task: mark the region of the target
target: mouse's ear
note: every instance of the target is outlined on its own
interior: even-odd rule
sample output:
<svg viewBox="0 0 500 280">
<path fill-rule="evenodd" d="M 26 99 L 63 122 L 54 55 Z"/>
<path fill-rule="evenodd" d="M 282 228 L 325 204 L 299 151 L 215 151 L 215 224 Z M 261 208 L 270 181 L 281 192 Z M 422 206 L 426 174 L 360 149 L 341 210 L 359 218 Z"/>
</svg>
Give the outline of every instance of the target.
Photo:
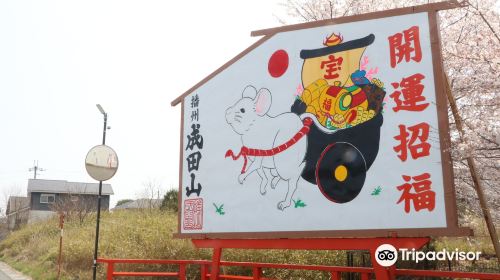
<svg viewBox="0 0 500 280">
<path fill-rule="evenodd" d="M 256 88 L 250 85 L 246 86 L 242 93 L 242 98 L 247 98 L 254 99 L 256 96 L 257 92 Z"/>
<path fill-rule="evenodd" d="M 271 93 L 268 89 L 264 88 L 263 88 L 261 89 L 260 89 L 254 101 L 255 103 L 255 111 L 257 115 L 262 116 L 266 114 L 269 110 L 271 106 L 272 102 L 272 98 Z"/>
</svg>

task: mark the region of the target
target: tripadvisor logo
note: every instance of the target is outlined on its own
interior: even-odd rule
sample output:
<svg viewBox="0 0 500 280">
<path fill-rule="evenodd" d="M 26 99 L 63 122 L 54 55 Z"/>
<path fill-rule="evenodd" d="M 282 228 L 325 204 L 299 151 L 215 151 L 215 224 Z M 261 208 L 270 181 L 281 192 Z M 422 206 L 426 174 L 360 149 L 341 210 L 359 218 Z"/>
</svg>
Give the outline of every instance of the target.
<svg viewBox="0 0 500 280">
<path fill-rule="evenodd" d="M 401 260 L 406 261 L 414 261 L 417 263 L 424 260 L 428 260 L 432 261 L 436 260 L 465 261 L 463 260 L 474 261 L 478 260 L 482 252 L 469 252 L 459 251 L 457 248 L 453 251 L 449 251 L 445 249 L 438 251 L 431 251 L 425 252 L 421 251 L 417 251 L 414 249 L 399 249 Z M 398 252 L 395 247 L 389 244 L 382 244 L 376 249 L 375 254 L 375 258 L 378 264 L 385 267 L 391 266 L 395 264 L 398 259 Z"/>
<path fill-rule="evenodd" d="M 375 254 L 375 258 L 378 264 L 385 267 L 391 266 L 395 264 L 398 258 L 398 255 L 397 251 L 395 247 L 389 244 L 382 244 L 376 249 Z"/>
<path fill-rule="evenodd" d="M 417 251 L 414 249 L 410 250 L 406 249 L 400 249 L 402 260 L 412 260 L 417 263 L 423 260 L 428 260 L 432 261 L 436 260 L 465 261 L 463 260 L 474 261 L 478 260 L 482 252 L 468 252 L 460 251 L 456 248 L 454 251 L 450 251 L 443 249 L 439 251 L 429 251 L 427 252 Z"/>
</svg>

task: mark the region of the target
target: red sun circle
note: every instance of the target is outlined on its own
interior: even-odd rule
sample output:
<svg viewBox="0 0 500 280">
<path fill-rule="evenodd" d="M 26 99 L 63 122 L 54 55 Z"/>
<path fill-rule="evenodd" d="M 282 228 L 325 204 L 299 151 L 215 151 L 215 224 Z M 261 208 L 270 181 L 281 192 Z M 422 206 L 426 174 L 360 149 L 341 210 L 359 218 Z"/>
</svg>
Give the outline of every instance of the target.
<svg viewBox="0 0 500 280">
<path fill-rule="evenodd" d="M 286 71 L 288 67 L 289 63 L 289 57 L 286 51 L 281 49 L 274 52 L 270 58 L 268 64 L 268 69 L 269 73 L 272 77 L 277 78 L 283 75 Z"/>
</svg>

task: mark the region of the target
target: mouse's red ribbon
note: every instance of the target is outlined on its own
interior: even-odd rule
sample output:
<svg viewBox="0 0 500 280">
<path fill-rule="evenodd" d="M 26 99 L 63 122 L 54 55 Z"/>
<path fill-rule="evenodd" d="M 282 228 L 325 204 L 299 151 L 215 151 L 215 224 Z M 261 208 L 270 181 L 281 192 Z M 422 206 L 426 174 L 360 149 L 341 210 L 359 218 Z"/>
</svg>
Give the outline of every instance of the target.
<svg viewBox="0 0 500 280">
<path fill-rule="evenodd" d="M 241 156 L 245 160 L 243 166 L 241 170 L 241 174 L 245 173 L 248 161 L 248 156 L 273 156 L 279 153 L 284 151 L 299 141 L 303 136 L 308 134 L 310 130 L 310 127 L 314 121 L 310 118 L 305 118 L 303 121 L 303 127 L 289 140 L 285 143 L 278 146 L 272 149 L 263 150 L 261 149 L 254 149 L 243 146 L 242 147 L 237 155 L 234 155 L 233 150 L 228 150 L 225 155 L 226 158 L 230 157 L 234 160 L 238 160 Z"/>
<path fill-rule="evenodd" d="M 249 150 L 246 146 L 242 146 L 239 153 L 235 156 L 232 150 L 228 150 L 225 155 L 226 159 L 228 157 L 232 157 L 233 160 L 236 160 L 243 156 L 244 162 L 241 172 L 242 175 L 245 171 L 247 164 L 248 160 L 247 158 L 248 154 L 248 150 Z"/>
</svg>

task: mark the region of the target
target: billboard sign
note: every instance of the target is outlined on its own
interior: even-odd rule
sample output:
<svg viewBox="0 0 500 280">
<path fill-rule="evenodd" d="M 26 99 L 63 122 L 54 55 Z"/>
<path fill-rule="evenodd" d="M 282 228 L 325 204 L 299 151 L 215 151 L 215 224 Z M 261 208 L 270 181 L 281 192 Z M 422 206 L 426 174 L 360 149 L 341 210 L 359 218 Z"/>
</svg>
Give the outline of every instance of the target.
<svg viewBox="0 0 500 280">
<path fill-rule="evenodd" d="M 435 17 L 435 13 L 419 12 L 359 19 L 331 25 L 320 23 L 273 30 L 262 39 L 180 98 L 182 108 L 179 236 L 223 237 L 227 236 L 250 237 L 386 236 L 392 231 L 401 236 L 448 235 L 464 234 L 457 226 L 451 163 L 448 150 L 449 138 L 445 99 L 442 89 L 442 69 Z"/>
</svg>

